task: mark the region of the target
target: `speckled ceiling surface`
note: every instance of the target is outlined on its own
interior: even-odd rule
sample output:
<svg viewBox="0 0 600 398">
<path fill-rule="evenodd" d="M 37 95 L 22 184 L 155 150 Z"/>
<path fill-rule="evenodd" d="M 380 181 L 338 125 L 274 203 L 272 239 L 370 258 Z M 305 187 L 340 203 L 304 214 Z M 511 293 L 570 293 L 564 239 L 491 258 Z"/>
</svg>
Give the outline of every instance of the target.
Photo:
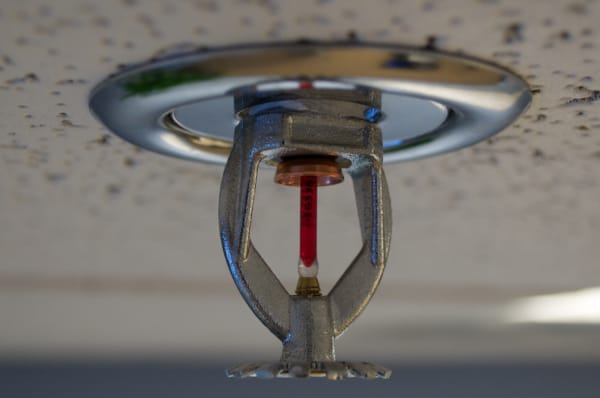
<svg viewBox="0 0 600 398">
<path fill-rule="evenodd" d="M 339 342 L 339 355 L 409 359 L 600 358 L 600 334 L 594 326 L 553 328 L 506 324 L 502 315 L 515 299 L 600 285 L 600 100 L 599 91 L 600 2 L 594 1 L 249 1 L 156 1 L 6 0 L 0 6 L 0 356 L 157 355 L 278 356 L 279 345 L 253 317 L 231 283 L 219 244 L 216 215 L 220 167 L 177 161 L 139 150 L 111 135 L 89 114 L 86 98 L 93 85 L 122 64 L 146 59 L 161 49 L 186 44 L 214 46 L 242 42 L 300 38 L 343 39 L 353 30 L 359 39 L 416 44 L 431 43 L 446 50 L 460 50 L 507 65 L 526 78 L 535 92 L 533 104 L 523 117 L 496 138 L 463 151 L 411 163 L 391 165 L 386 169 L 394 206 L 394 230 L 392 252 L 381 289 L 368 310 Z M 253 239 L 289 287 L 294 284 L 297 236 L 294 192 L 274 186 L 266 173 L 260 182 Z M 352 195 L 348 185 L 321 191 L 322 285 L 330 286 L 358 248 L 359 240 Z"/>
</svg>

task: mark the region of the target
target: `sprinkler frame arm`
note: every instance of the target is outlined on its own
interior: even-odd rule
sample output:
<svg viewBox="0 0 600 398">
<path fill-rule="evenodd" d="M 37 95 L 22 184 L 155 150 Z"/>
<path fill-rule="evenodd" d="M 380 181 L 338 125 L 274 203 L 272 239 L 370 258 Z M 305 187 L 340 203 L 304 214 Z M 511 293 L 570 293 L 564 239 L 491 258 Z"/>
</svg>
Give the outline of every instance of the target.
<svg viewBox="0 0 600 398">
<path fill-rule="evenodd" d="M 382 276 L 389 251 L 391 234 L 391 207 L 387 185 L 381 165 L 382 154 L 381 133 L 377 125 L 363 120 L 330 117 L 304 113 L 273 113 L 243 119 L 236 128 L 233 149 L 224 170 L 219 199 L 219 214 L 220 234 L 226 259 L 236 286 L 253 312 L 272 333 L 285 343 L 292 338 L 290 331 L 296 329 L 289 314 L 297 312 L 290 309 L 294 301 L 252 244 L 250 237 L 252 214 L 258 170 L 261 162 L 280 158 L 289 154 L 303 153 L 331 155 L 351 161 L 347 170 L 353 181 L 363 244 L 358 254 L 327 296 L 323 297 L 327 302 L 328 311 L 320 311 L 319 316 L 330 317 L 332 338 L 339 337 L 364 309 L 373 295 Z M 324 128 L 328 134 L 314 134 Z M 335 359 L 332 352 L 328 359 Z"/>
</svg>

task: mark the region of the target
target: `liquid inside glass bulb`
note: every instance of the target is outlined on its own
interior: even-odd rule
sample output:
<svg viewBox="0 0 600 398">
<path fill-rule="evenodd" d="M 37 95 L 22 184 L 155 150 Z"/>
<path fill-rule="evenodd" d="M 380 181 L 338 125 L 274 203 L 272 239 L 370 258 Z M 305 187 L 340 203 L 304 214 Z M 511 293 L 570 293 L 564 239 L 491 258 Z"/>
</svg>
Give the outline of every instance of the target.
<svg viewBox="0 0 600 398">
<path fill-rule="evenodd" d="M 300 256 L 298 264 L 298 272 L 301 277 L 316 277 L 318 273 L 317 246 L 317 200 L 318 178 L 314 176 L 307 175 L 300 178 Z"/>
</svg>

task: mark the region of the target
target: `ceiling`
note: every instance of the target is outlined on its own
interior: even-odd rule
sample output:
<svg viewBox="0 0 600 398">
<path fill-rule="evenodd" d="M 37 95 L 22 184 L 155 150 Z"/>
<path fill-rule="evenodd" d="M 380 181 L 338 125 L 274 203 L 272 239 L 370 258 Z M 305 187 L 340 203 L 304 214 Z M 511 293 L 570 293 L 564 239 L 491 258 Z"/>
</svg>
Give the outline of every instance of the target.
<svg viewBox="0 0 600 398">
<path fill-rule="evenodd" d="M 596 1 L 455 0 L 451 1 L 341 1 L 151 1 L 13 0 L 0 3 L 0 320 L 0 357 L 208 356 L 224 358 L 277 358 L 281 346 L 247 309 L 231 281 L 220 246 L 216 215 L 221 166 L 184 162 L 141 151 L 107 132 L 90 114 L 86 100 L 92 87 L 123 64 L 147 59 L 159 51 L 250 42 L 308 38 L 343 39 L 353 34 L 361 40 L 429 45 L 483 57 L 513 69 L 528 81 L 535 95 L 531 107 L 518 121 L 495 138 L 456 153 L 386 167 L 394 209 L 392 250 L 383 282 L 373 302 L 337 345 L 342 358 L 430 361 L 449 360 L 600 359 L 600 324 L 560 319 L 578 304 L 562 307 L 548 325 L 517 311 L 528 297 L 600 286 L 600 122 L 598 84 L 600 68 L 600 3 Z M 289 289 L 294 286 L 297 249 L 297 192 L 273 185 L 268 171 L 262 173 L 258 191 L 252 238 Z M 345 184 L 320 191 L 320 259 L 323 287 L 331 286 L 359 248 L 360 241 L 351 187 Z M 593 299 L 582 306 L 597 312 Z"/>
</svg>

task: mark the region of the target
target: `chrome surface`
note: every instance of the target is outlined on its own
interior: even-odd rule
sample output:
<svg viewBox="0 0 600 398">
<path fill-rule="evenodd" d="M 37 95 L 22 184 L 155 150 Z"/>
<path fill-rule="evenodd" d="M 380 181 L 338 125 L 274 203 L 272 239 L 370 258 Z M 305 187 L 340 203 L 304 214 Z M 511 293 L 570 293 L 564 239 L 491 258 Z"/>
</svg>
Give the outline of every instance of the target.
<svg viewBox="0 0 600 398">
<path fill-rule="evenodd" d="M 384 151 L 387 147 L 391 149 L 400 143 L 407 140 L 432 131 L 439 127 L 448 118 L 448 109 L 442 105 L 433 101 L 412 97 L 382 93 L 382 116 L 378 124 L 382 130 Z M 234 115 L 233 106 L 233 96 L 224 96 L 210 99 L 177 107 L 170 113 L 170 117 L 178 128 L 198 137 L 208 137 L 218 139 L 230 147 L 233 139 L 234 128 L 238 121 Z M 401 128 L 397 127 L 401 123 Z"/>
<path fill-rule="evenodd" d="M 274 361 L 276 362 L 255 362 L 241 365 L 227 370 L 227 376 L 231 378 L 260 378 L 264 379 L 281 378 L 326 377 L 331 380 L 339 380 L 349 378 L 376 379 L 388 379 L 391 375 L 391 371 L 383 366 L 366 362 L 330 361 L 296 362 Z"/>
<path fill-rule="evenodd" d="M 219 220 L 223 249 L 234 281 L 250 308 L 269 330 L 283 342 L 283 350 L 280 362 L 243 365 L 229 372 L 229 376 L 252 377 L 328 376 L 333 379 L 349 377 L 388 377 L 390 372 L 376 365 L 340 363 L 335 362 L 334 342 L 364 309 L 372 297 L 382 276 L 389 251 L 391 235 L 391 207 L 387 186 L 381 165 L 382 153 L 381 131 L 376 124 L 365 119 L 325 114 L 283 111 L 277 108 L 266 108 L 271 110 L 264 114 L 253 115 L 247 112 L 236 128 L 234 144 L 223 174 L 219 202 Z M 250 235 L 257 174 L 260 163 L 298 154 L 328 155 L 340 159 L 353 181 L 363 244 L 359 253 L 329 293 L 324 296 L 290 296 L 278 279 L 253 246 Z M 348 107 L 340 107 L 340 114 L 347 114 L 344 110 L 353 109 L 360 97 L 368 98 L 372 107 L 378 107 L 380 99 L 375 91 L 347 93 Z M 328 101 L 338 93 L 330 93 L 324 98 L 320 90 L 310 90 L 311 101 Z"/>
<path fill-rule="evenodd" d="M 383 136 L 384 162 L 404 161 L 446 152 L 472 145 L 497 133 L 510 124 L 531 102 L 531 92 L 524 81 L 504 68 L 464 55 L 429 51 L 414 47 L 383 44 L 357 43 L 288 42 L 219 48 L 175 55 L 132 66 L 99 84 L 90 95 L 90 106 L 94 113 L 109 129 L 129 142 L 149 150 L 185 159 L 224 164 L 231 149 L 233 132 L 236 122 L 233 106 L 233 96 L 245 91 L 266 92 L 297 88 L 298 83 L 309 80 L 318 89 L 354 90 L 360 86 L 382 91 L 382 116 L 380 123 Z"/>
<path fill-rule="evenodd" d="M 463 148 L 494 135 L 513 121 L 531 102 L 531 93 L 524 81 L 506 69 L 463 55 L 435 52 L 411 47 L 375 44 L 302 42 L 233 47 L 175 55 L 130 67 L 97 86 L 90 96 L 90 107 L 99 119 L 116 134 L 140 147 L 184 159 L 225 164 L 219 199 L 219 226 L 224 253 L 235 284 L 252 311 L 284 345 L 280 361 L 252 363 L 231 369 L 227 375 L 234 377 L 326 377 L 337 379 L 350 377 L 387 378 L 391 372 L 380 366 L 362 362 L 336 362 L 335 341 L 363 311 L 377 289 L 387 261 L 391 237 L 391 206 L 382 164 L 419 158 Z M 322 155 L 335 159 L 353 181 L 362 240 L 361 250 L 328 294 L 321 296 L 291 296 L 253 246 L 250 235 L 258 169 L 262 165 L 273 165 L 284 158 L 298 155 Z"/>
</svg>

